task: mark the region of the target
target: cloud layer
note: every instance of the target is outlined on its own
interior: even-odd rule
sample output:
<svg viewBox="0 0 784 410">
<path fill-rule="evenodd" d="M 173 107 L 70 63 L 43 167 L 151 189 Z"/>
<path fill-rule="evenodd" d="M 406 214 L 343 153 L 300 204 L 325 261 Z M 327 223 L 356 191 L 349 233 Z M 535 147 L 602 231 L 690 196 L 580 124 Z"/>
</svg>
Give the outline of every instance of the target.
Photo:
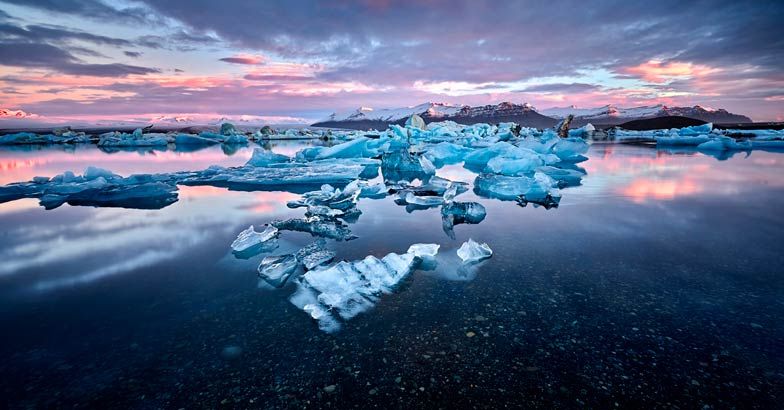
<svg viewBox="0 0 784 410">
<path fill-rule="evenodd" d="M 13 107 L 49 115 L 69 111 L 104 114 L 147 107 L 164 112 L 215 112 L 216 105 L 231 114 L 291 115 L 317 117 L 328 111 L 363 105 L 385 106 L 412 105 L 429 99 L 474 104 L 525 100 L 542 107 L 562 105 L 641 104 L 712 105 L 747 114 L 760 121 L 784 118 L 784 2 L 693 1 L 625 2 L 612 1 L 551 3 L 470 1 L 305 1 L 267 2 L 182 0 L 109 3 L 95 0 L 0 1 L 11 5 L 0 18 L 0 68 L 6 73 L 0 87 L 22 94 L 9 93 Z M 39 20 L 45 12 L 92 22 L 78 27 Z M 67 87 L 68 93 L 41 93 Z"/>
</svg>

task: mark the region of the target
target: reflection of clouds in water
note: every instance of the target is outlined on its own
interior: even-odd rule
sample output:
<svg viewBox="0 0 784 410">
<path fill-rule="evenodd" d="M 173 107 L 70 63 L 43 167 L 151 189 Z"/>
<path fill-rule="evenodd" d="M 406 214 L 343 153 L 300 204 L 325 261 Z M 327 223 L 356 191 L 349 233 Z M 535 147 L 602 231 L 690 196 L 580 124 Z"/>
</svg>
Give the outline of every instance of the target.
<svg viewBox="0 0 784 410">
<path fill-rule="evenodd" d="M 589 160 L 583 163 L 588 173 L 579 189 L 570 190 L 568 195 L 564 196 L 566 201 L 584 201 L 586 197 L 618 196 L 627 198 L 634 203 L 643 203 L 649 201 L 668 201 L 695 195 L 738 195 L 748 188 L 748 180 L 762 180 L 774 187 L 784 187 L 784 181 L 770 174 L 769 167 L 760 165 L 778 165 L 782 160 L 780 154 L 756 151 L 750 156 L 736 156 L 724 161 L 718 161 L 714 158 L 697 152 L 668 152 L 648 147 L 639 147 L 619 145 L 607 146 L 598 146 L 594 145 L 589 153 Z"/>
<path fill-rule="evenodd" d="M 128 272 L 143 267 L 153 265 L 160 262 L 178 257 L 180 252 L 187 250 L 190 247 L 198 244 L 207 239 L 208 235 L 204 232 L 192 231 L 189 235 L 171 239 L 176 241 L 169 244 L 163 249 L 153 250 L 146 250 L 139 254 L 115 263 L 85 273 L 58 279 L 46 280 L 36 283 L 33 287 L 35 290 L 43 292 L 54 290 L 58 288 L 88 283 L 101 279 L 108 276 Z"/>
<path fill-rule="evenodd" d="M 0 184 L 28 181 L 37 176 L 53 176 L 69 170 L 79 174 L 88 166 L 95 166 L 108 169 L 115 173 L 126 176 L 137 173 L 154 173 L 204 169 L 211 165 L 236 166 L 244 164 L 250 157 L 255 145 L 240 147 L 235 154 L 228 156 L 222 152 L 220 146 L 211 146 L 195 152 L 185 152 L 165 151 L 149 153 L 122 151 L 108 154 L 101 151 L 95 146 L 89 145 L 78 146 L 72 152 L 48 148 L 31 151 L 0 151 Z"/>
<path fill-rule="evenodd" d="M 266 204 L 265 212 L 271 216 L 289 211 L 282 199 L 289 197 L 278 192 L 254 193 L 240 193 L 218 188 L 206 190 L 199 187 L 181 186 L 182 197 L 188 199 L 158 211 L 118 209 L 112 208 L 79 209 L 90 213 L 87 217 L 74 222 L 54 224 L 45 223 L 9 228 L 10 232 L 16 232 L 13 246 L 0 250 L 0 275 L 11 275 L 31 268 L 50 273 L 49 277 L 34 285 L 35 290 L 44 291 L 86 283 L 112 275 L 131 271 L 146 266 L 150 266 L 162 261 L 179 257 L 189 249 L 205 241 L 217 232 L 232 233 L 252 215 L 252 210 L 261 202 Z M 79 272 L 61 273 L 60 269 L 49 269 L 52 265 L 83 259 L 102 254 L 111 255 L 109 262 L 105 258 L 100 266 L 83 266 Z"/>
</svg>

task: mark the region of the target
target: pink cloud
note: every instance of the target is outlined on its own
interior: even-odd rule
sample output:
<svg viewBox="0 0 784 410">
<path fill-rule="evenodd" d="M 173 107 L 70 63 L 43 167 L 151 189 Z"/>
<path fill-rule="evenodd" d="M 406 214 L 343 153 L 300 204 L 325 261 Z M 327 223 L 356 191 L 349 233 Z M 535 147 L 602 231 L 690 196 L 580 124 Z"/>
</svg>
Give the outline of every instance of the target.
<svg viewBox="0 0 784 410">
<path fill-rule="evenodd" d="M 700 77 L 720 71 L 719 69 L 704 65 L 694 64 L 687 62 L 682 62 L 672 61 L 667 63 L 657 60 L 651 60 L 636 66 L 628 67 L 621 70 L 622 73 L 637 76 L 648 82 L 655 83 L 666 83 L 673 80 L 680 79 Z"/>
<path fill-rule="evenodd" d="M 266 60 L 265 56 L 258 55 L 244 54 L 240 54 L 231 57 L 221 58 L 220 61 L 234 64 L 251 65 L 259 65 L 263 64 Z"/>
</svg>

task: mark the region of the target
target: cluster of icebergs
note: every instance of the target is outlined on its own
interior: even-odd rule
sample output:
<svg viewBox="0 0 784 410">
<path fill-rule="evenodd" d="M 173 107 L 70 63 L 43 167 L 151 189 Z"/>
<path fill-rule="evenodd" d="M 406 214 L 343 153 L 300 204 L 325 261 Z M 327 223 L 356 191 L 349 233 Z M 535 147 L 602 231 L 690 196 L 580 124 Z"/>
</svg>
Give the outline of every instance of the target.
<svg viewBox="0 0 784 410">
<path fill-rule="evenodd" d="M 656 142 L 657 147 L 693 147 L 698 151 L 710 153 L 733 151 L 749 151 L 755 149 L 784 149 L 784 130 L 737 130 L 713 128 L 713 124 L 709 123 L 703 125 L 665 130 L 641 131 L 632 131 L 620 129 L 615 130 L 615 139 L 621 141 L 628 140 Z"/>
<path fill-rule="evenodd" d="M 71 144 L 94 143 L 103 148 L 120 147 L 164 147 L 171 146 L 184 147 L 205 146 L 217 144 L 234 145 L 243 145 L 253 141 L 260 141 L 278 139 L 286 140 L 291 139 L 328 139 L 333 137 L 332 132 L 326 130 L 296 129 L 290 129 L 278 131 L 267 126 L 253 132 L 245 132 L 238 129 L 231 123 L 223 123 L 218 132 L 204 131 L 197 133 L 188 133 L 176 131 L 166 132 L 147 132 L 139 128 L 130 133 L 117 131 L 108 132 L 97 135 L 91 135 L 84 132 L 78 132 L 67 128 L 46 133 L 23 132 L 8 134 L 0 136 L 0 145 L 60 144 Z M 352 132 L 338 135 L 348 139 L 357 133 Z"/>
<path fill-rule="evenodd" d="M 580 166 L 589 147 L 584 136 L 593 131 L 591 126 L 571 131 L 568 138 L 559 138 L 554 131 L 519 127 L 512 123 L 461 125 L 450 121 L 429 124 L 412 120 L 405 126 L 395 126 L 373 135 L 354 132 L 332 135 L 339 144 L 305 148 L 290 157 L 257 147 L 245 165 L 234 167 L 211 166 L 204 170 L 122 176 L 100 168 L 88 167 L 81 176 L 68 172 L 52 177 L 37 177 L 30 181 L 0 186 L 0 202 L 36 197 L 47 210 L 63 204 L 155 209 L 177 202 L 178 185 L 206 185 L 246 191 L 288 191 L 302 195 L 287 206 L 304 211 L 301 217 L 267 222 L 258 230 L 252 226 L 242 231 L 230 247 L 239 259 L 266 254 L 257 268 L 260 278 L 276 288 L 295 281 L 296 290 L 290 301 L 312 317 L 326 331 L 336 330 L 341 323 L 372 307 L 382 295 L 393 291 L 412 271 L 431 269 L 436 262 L 439 244 L 414 244 L 404 253 L 391 253 L 380 258 L 372 255 L 360 260 L 335 262 L 338 253 L 329 247 L 357 238 L 349 228 L 363 214 L 357 204 L 364 198 L 389 198 L 409 212 L 421 209 L 440 208 L 443 230 L 453 240 L 455 225 L 482 223 L 488 212 L 483 204 L 473 201 L 458 201 L 459 196 L 472 188 L 476 196 L 551 208 L 558 206 L 563 188 L 579 185 L 586 172 Z M 755 139 L 738 141 L 727 131 L 715 130 L 709 125 L 651 132 L 616 131 L 616 139 L 648 139 L 660 146 L 694 146 L 701 150 L 741 150 L 762 147 L 780 147 L 784 142 L 783 131 L 757 132 Z M 184 134 L 132 133 L 109 133 L 101 135 L 97 143 L 102 146 L 176 145 L 245 143 L 268 134 L 248 136 L 225 124 L 219 133 Z M 37 141 L 78 142 L 89 137 L 66 130 L 58 135 L 17 134 L 0 138 L 0 143 L 33 143 Z M 492 256 L 491 246 L 470 239 L 455 251 L 463 264 L 473 264 Z M 275 254 L 280 236 L 290 231 L 309 233 L 316 240 L 293 253 Z M 476 174 L 473 184 L 448 179 L 438 175 L 442 167 L 459 164 Z"/>
</svg>

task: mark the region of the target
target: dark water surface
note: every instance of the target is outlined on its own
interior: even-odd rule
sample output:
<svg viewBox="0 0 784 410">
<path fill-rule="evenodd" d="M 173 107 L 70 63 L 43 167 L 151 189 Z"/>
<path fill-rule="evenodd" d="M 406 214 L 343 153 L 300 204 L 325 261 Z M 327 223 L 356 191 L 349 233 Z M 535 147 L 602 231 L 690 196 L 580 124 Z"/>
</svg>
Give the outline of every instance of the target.
<svg viewBox="0 0 784 410">
<path fill-rule="evenodd" d="M 263 254 L 245 261 L 232 256 L 229 245 L 246 226 L 302 215 L 303 209 L 288 209 L 285 203 L 299 195 L 283 192 L 235 192 L 213 187 L 180 187 L 180 201 L 159 211 L 65 206 L 46 212 L 32 199 L 0 204 L 0 402 L 3 407 L 195 408 L 302 407 L 581 407 L 780 408 L 784 384 L 784 154 L 755 152 L 722 160 L 696 153 L 670 154 L 647 147 L 593 145 L 582 186 L 564 189 L 560 208 L 548 210 L 478 197 L 470 191 L 457 198 L 478 201 L 487 207 L 487 218 L 479 225 L 457 225 L 455 241 L 444 234 L 438 208 L 408 213 L 390 198 L 359 201 L 363 213 L 351 229 L 360 239 L 328 245 L 344 260 L 404 251 L 413 243 L 441 243 L 440 255 L 449 257 L 468 237 L 490 245 L 495 255 L 472 271 L 460 270 L 446 258 L 434 271 L 416 271 L 392 294 L 383 296 L 374 308 L 345 323 L 337 334 L 324 334 L 310 317 L 289 302 L 293 283 L 277 290 L 259 281 L 255 270 Z M 250 157 L 251 147 L 227 154 L 217 147 L 190 153 L 101 152 L 90 146 L 74 150 L 0 151 L 0 185 L 96 164 L 121 174 L 205 168 L 209 164 L 240 165 Z M 474 175 L 457 165 L 440 169 L 437 175 L 473 183 Z M 310 243 L 308 234 L 285 233 L 280 250 Z M 272 150 L 291 155 L 301 143 L 277 144 Z"/>
</svg>

